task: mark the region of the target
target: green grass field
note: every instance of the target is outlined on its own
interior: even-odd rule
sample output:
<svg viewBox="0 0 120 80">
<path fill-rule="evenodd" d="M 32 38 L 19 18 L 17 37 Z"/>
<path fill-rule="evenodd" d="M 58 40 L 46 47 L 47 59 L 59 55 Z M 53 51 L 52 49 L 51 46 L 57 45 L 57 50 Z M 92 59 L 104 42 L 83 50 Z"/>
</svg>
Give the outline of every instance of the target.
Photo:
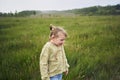
<svg viewBox="0 0 120 80">
<path fill-rule="evenodd" d="M 24 18 L 13 18 L 15 17 L 7 18 L 0 18 L 0 80 L 41 80 L 40 76 L 39 65 L 39 56 L 42 48 L 44 44 L 48 41 L 49 33 L 49 24 L 53 24 L 57 26 L 61 26 L 67 30 L 69 36 L 66 40 L 65 45 L 65 49 L 67 58 L 70 65 L 69 73 L 67 76 L 63 75 L 63 80 L 120 80 L 120 16 L 81 16 L 74 18 L 70 17 L 64 18 L 65 17 L 59 18 L 28 18 L 30 17 Z"/>
</svg>

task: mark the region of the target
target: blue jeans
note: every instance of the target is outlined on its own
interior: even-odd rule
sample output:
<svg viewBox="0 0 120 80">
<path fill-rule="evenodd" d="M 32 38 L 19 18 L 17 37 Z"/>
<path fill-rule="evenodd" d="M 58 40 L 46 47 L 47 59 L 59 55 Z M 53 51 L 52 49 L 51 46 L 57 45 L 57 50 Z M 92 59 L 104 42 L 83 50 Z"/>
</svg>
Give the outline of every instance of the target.
<svg viewBox="0 0 120 80">
<path fill-rule="evenodd" d="M 50 80 L 62 80 L 62 74 L 60 74 L 50 77 Z"/>
</svg>

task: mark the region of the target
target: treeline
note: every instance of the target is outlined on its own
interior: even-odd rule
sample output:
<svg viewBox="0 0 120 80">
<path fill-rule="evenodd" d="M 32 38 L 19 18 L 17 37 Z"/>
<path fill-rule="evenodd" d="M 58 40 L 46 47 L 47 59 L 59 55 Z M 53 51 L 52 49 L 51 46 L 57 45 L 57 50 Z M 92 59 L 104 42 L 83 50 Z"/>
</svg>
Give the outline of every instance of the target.
<svg viewBox="0 0 120 80">
<path fill-rule="evenodd" d="M 103 6 L 105 7 L 101 6 L 95 6 L 86 8 L 78 9 L 67 10 L 61 11 L 54 11 L 56 12 L 52 11 L 47 11 L 47 15 L 48 14 L 50 15 L 48 16 L 54 15 L 59 13 L 59 16 L 64 14 L 62 13 L 63 11 L 65 16 L 66 14 L 64 13 L 69 13 L 83 15 L 90 15 L 88 16 L 93 15 L 120 15 L 120 4 L 116 4 L 118 5 L 113 5 Z M 16 11 L 15 13 L 9 12 L 11 13 L 4 13 L 0 12 L 0 17 L 23 17 L 27 16 L 36 15 L 40 16 L 40 13 L 42 15 L 46 14 L 44 11 L 37 11 L 33 10 L 29 11 L 28 10 L 19 12 Z"/>
<path fill-rule="evenodd" d="M 105 7 L 101 6 L 95 6 L 86 8 L 78 9 L 69 10 L 65 11 L 68 12 L 82 15 L 120 15 L 120 4 L 115 5 L 111 6 L 112 5 L 104 6 Z"/>
<path fill-rule="evenodd" d="M 36 11 L 32 10 L 30 11 L 26 10 L 26 11 L 17 12 L 17 10 L 15 13 L 9 12 L 11 13 L 4 13 L 0 12 L 0 17 L 23 17 L 32 15 L 36 15 Z"/>
</svg>

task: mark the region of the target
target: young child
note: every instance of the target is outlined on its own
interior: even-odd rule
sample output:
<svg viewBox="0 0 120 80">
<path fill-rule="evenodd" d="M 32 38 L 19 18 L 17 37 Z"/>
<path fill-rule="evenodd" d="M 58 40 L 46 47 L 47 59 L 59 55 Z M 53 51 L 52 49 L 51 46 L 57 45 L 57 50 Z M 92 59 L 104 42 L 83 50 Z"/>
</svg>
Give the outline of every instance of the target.
<svg viewBox="0 0 120 80">
<path fill-rule="evenodd" d="M 63 71 L 67 76 L 68 72 L 69 64 L 68 65 L 67 61 L 63 45 L 66 37 L 67 37 L 67 35 L 66 31 L 62 28 L 53 26 L 54 25 L 50 25 L 50 33 L 49 40 L 44 46 L 41 52 L 40 57 L 40 68 L 41 76 L 42 80 L 62 80 L 62 75 Z"/>
</svg>

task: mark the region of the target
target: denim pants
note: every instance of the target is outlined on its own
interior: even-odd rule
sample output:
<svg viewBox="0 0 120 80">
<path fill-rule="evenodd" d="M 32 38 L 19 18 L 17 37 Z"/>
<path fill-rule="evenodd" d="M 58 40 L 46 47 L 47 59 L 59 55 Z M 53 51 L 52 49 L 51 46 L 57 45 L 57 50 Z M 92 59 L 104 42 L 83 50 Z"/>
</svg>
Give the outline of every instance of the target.
<svg viewBox="0 0 120 80">
<path fill-rule="evenodd" d="M 50 80 L 62 80 L 62 74 L 60 74 L 50 77 Z"/>
</svg>

